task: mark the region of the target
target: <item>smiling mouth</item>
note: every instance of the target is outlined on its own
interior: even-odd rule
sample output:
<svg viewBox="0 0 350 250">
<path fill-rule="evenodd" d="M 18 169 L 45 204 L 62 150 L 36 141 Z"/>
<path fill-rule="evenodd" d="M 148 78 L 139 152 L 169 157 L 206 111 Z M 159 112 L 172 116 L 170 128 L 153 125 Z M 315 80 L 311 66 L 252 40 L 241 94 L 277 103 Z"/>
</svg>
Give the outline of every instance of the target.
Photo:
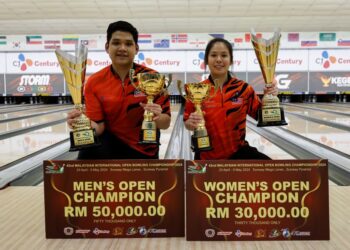
<svg viewBox="0 0 350 250">
<path fill-rule="evenodd" d="M 225 67 L 223 66 L 214 66 L 214 68 L 219 69 L 223 69 Z"/>
</svg>

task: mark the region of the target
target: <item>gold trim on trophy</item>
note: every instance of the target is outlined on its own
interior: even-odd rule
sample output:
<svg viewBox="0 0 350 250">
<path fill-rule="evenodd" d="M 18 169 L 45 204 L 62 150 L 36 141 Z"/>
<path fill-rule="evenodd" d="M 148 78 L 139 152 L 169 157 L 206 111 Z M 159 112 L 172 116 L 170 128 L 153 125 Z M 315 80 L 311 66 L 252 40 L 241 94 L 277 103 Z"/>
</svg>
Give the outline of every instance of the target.
<svg viewBox="0 0 350 250">
<path fill-rule="evenodd" d="M 147 104 L 152 104 L 156 96 L 164 94 L 167 95 L 167 88 L 171 85 L 172 77 L 171 73 L 166 79 L 165 75 L 157 73 L 139 73 L 135 75 L 135 70 L 131 69 L 129 74 L 130 80 L 133 85 L 135 89 L 139 90 L 145 94 L 147 99 Z M 153 121 L 154 113 L 149 111 L 145 110 L 144 115 L 144 119 L 142 123 L 140 134 L 139 144 L 159 144 L 160 135 L 157 129 L 156 123 L 157 122 Z M 134 79 L 137 79 L 138 85 L 135 84 Z"/>
<path fill-rule="evenodd" d="M 194 132 L 192 136 L 192 148 L 194 152 L 203 151 L 208 151 L 212 149 L 210 142 L 210 138 L 206 129 L 204 116 L 201 107 L 203 102 L 212 97 L 216 92 L 219 86 L 216 80 L 214 86 L 214 93 L 212 96 L 210 93 L 213 86 L 209 83 L 200 82 L 192 83 L 186 83 L 184 87 L 186 93 L 184 96 L 182 89 L 183 89 L 182 84 L 180 80 L 178 80 L 177 84 L 179 92 L 185 99 L 193 103 L 195 107 L 196 113 L 202 117 L 202 121 L 198 125 L 198 127 L 194 129 Z"/>
<path fill-rule="evenodd" d="M 267 88 L 271 87 L 274 79 L 275 69 L 277 61 L 280 41 L 281 35 L 279 30 L 275 32 L 272 38 L 267 40 L 262 38 L 258 38 L 255 34 L 254 30 L 252 28 L 251 35 L 251 39 L 260 68 Z M 263 96 L 262 101 L 262 106 L 258 113 L 258 127 L 265 126 L 274 126 L 287 125 L 284 115 L 284 111 L 282 107 L 280 107 L 280 102 L 277 96 L 269 94 Z"/>
<path fill-rule="evenodd" d="M 83 85 L 85 81 L 86 70 L 87 56 L 88 51 L 86 46 L 82 45 L 76 47 L 75 56 L 63 51 L 60 49 L 56 49 L 55 52 L 58 60 L 70 93 L 72 97 L 75 109 L 84 112 L 83 99 Z M 70 133 L 70 140 L 71 144 L 70 151 L 74 151 L 86 148 L 100 145 L 98 138 L 96 135 L 95 129 L 91 128 L 90 121 L 84 113 L 72 124 L 73 129 Z"/>
</svg>

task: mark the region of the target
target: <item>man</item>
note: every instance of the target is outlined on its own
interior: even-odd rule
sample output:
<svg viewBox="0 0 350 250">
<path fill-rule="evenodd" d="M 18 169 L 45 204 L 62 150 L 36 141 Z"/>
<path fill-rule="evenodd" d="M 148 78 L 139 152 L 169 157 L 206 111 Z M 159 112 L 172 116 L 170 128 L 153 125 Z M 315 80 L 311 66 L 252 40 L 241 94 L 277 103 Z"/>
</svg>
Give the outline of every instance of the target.
<svg viewBox="0 0 350 250">
<path fill-rule="evenodd" d="M 156 72 L 151 69 L 133 62 L 135 55 L 139 52 L 138 41 L 138 31 L 130 23 L 123 21 L 118 21 L 110 24 L 107 30 L 107 40 L 105 45 L 105 49 L 112 61 L 112 65 L 106 67 L 92 75 L 88 80 L 85 86 L 84 91 L 86 110 L 86 114 L 91 120 L 91 126 L 95 129 L 101 140 L 102 146 L 98 148 L 91 148 L 80 151 L 78 159 L 158 159 L 159 145 L 151 144 L 138 144 L 144 110 L 146 110 L 154 113 L 154 120 L 157 126 L 157 130 L 162 129 L 167 129 L 170 125 L 170 106 L 169 97 L 161 96 L 156 97 L 153 104 L 146 104 L 147 97 L 134 88 L 129 78 L 130 69 L 134 69 L 135 73 Z M 67 123 L 71 128 L 75 120 L 81 113 L 76 110 L 72 110 L 68 115 Z"/>
</svg>

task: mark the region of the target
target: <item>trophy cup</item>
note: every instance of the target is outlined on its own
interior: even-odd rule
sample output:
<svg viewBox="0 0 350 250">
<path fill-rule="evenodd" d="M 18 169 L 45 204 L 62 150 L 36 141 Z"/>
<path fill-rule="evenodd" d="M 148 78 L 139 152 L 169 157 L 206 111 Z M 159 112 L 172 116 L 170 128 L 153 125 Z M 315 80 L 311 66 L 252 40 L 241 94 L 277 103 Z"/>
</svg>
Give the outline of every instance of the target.
<svg viewBox="0 0 350 250">
<path fill-rule="evenodd" d="M 266 88 L 271 87 L 273 82 L 279 47 L 280 38 L 281 36 L 279 31 L 274 32 L 274 34 L 272 38 L 268 40 L 262 38 L 258 38 L 255 34 L 254 30 L 252 30 L 251 35 L 251 40 L 262 72 Z M 284 115 L 284 111 L 280 104 L 278 97 L 268 94 L 263 96 L 262 101 L 262 106 L 258 113 L 258 127 L 267 126 L 276 126 L 287 125 Z"/>
<path fill-rule="evenodd" d="M 154 98 L 158 95 L 167 94 L 167 89 L 170 85 L 172 76 L 170 74 L 167 80 L 164 75 L 157 73 L 138 73 L 135 77 L 135 72 L 132 68 L 129 73 L 130 80 L 134 87 L 144 93 L 147 97 L 147 103 L 149 104 L 153 103 Z M 157 130 L 156 122 L 153 121 L 154 113 L 149 111 L 145 110 L 144 115 L 144 119 L 142 123 L 142 127 L 141 127 L 139 144 L 159 144 L 160 135 L 159 130 Z M 138 84 L 136 86 L 134 80 L 137 79 Z"/>
<path fill-rule="evenodd" d="M 212 97 L 210 94 L 211 88 L 212 90 L 212 85 L 207 83 L 202 82 L 194 83 L 189 83 L 185 84 L 185 91 L 186 95 L 183 94 L 181 81 L 177 81 L 179 93 L 187 100 L 190 101 L 194 104 L 197 113 L 202 117 L 202 121 L 198 125 L 198 127 L 194 129 L 194 133 L 191 137 L 191 141 L 192 143 L 191 147 L 194 152 L 204 151 L 208 151 L 212 149 L 210 142 L 210 138 L 209 138 L 207 130 L 205 126 L 205 122 L 202 110 L 201 109 L 202 102 L 203 102 Z M 214 94 L 215 94 L 219 86 L 215 80 Z"/>
<path fill-rule="evenodd" d="M 75 56 L 63 51 L 60 49 L 56 49 L 55 52 L 69 90 L 72 97 L 75 109 L 80 111 L 84 111 L 83 100 L 83 85 L 85 80 L 87 57 L 87 46 L 82 45 L 76 47 Z M 73 123 L 73 131 L 70 132 L 70 140 L 71 146 L 69 151 L 74 151 L 95 146 L 99 146 L 100 143 L 96 134 L 95 129 L 91 128 L 90 121 L 84 113 Z"/>
</svg>

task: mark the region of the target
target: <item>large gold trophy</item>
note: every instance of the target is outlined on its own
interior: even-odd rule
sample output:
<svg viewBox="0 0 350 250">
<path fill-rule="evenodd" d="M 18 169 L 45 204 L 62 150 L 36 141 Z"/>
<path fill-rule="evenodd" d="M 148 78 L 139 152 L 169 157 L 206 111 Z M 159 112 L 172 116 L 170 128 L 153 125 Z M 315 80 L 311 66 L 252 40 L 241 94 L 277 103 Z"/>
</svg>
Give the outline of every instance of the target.
<svg viewBox="0 0 350 250">
<path fill-rule="evenodd" d="M 132 68 L 130 71 L 130 78 L 131 82 L 135 88 L 135 89 L 139 90 L 145 94 L 147 98 L 147 103 L 149 104 L 153 103 L 154 98 L 159 95 L 167 94 L 167 89 L 171 82 L 171 74 L 167 79 L 164 74 L 154 73 L 138 73 L 135 77 L 135 72 Z M 159 144 L 160 135 L 159 130 L 157 130 L 156 122 L 153 121 L 154 113 L 149 111 L 145 110 L 144 115 L 144 119 L 142 123 L 142 127 L 141 127 L 139 144 Z M 137 84 L 135 83 L 134 79 L 137 79 Z"/>
<path fill-rule="evenodd" d="M 55 50 L 56 55 L 61 67 L 64 77 L 73 100 L 74 105 L 76 109 L 80 111 L 84 111 L 83 100 L 83 85 L 85 80 L 87 57 L 87 46 L 81 45 L 76 47 L 75 56 L 72 55 L 59 49 Z M 70 151 L 74 151 L 82 149 L 101 145 L 96 134 L 95 129 L 91 129 L 90 121 L 84 113 L 73 123 L 73 131 L 70 132 L 70 142 L 71 144 Z"/>
<path fill-rule="evenodd" d="M 214 85 L 210 84 L 201 82 L 195 83 L 186 83 L 184 87 L 185 91 L 185 94 L 183 94 L 183 89 L 181 81 L 178 81 L 178 88 L 179 92 L 186 100 L 191 102 L 194 104 L 197 115 L 198 113 L 202 117 L 202 121 L 198 125 L 198 127 L 194 129 L 194 133 L 191 137 L 192 144 L 191 146 L 193 151 L 196 152 L 204 151 L 208 151 L 212 149 L 209 136 L 207 130 L 205 126 L 205 122 L 203 114 L 201 107 L 202 103 L 213 96 L 216 92 L 218 88 L 217 82 L 215 80 L 214 90 L 214 94 L 211 95 L 210 93 Z"/>
<path fill-rule="evenodd" d="M 280 38 L 281 36 L 279 31 L 274 32 L 274 34 L 272 38 L 268 40 L 262 38 L 258 38 L 255 34 L 254 30 L 252 30 L 251 35 L 251 39 L 263 76 L 265 82 L 265 86 L 268 88 L 272 86 L 272 83 L 274 79 L 275 69 L 277 61 L 279 46 Z M 263 96 L 262 101 L 262 106 L 258 113 L 258 127 L 267 126 L 276 126 L 287 125 L 284 115 L 284 111 L 280 104 L 278 97 L 270 94 Z"/>
</svg>

